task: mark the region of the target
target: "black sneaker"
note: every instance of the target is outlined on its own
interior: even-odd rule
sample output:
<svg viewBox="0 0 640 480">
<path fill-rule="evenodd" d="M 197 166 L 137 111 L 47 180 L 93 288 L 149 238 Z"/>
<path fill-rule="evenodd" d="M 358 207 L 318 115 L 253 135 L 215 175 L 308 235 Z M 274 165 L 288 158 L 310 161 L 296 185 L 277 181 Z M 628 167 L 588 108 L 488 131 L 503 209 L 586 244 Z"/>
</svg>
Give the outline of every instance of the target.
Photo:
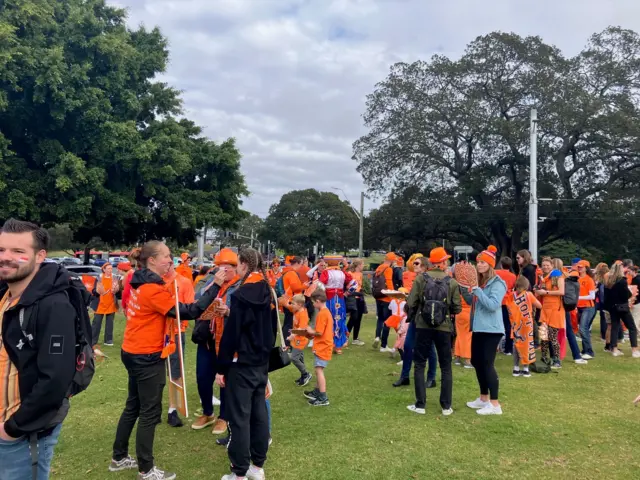
<svg viewBox="0 0 640 480">
<path fill-rule="evenodd" d="M 512 374 L 515 377 L 519 377 L 521 375 L 521 371 L 519 370 L 513 369 Z"/>
<path fill-rule="evenodd" d="M 551 366 L 552 369 L 561 369 L 562 367 L 561 363 L 559 361 L 555 361 Z"/>
<path fill-rule="evenodd" d="M 216 439 L 216 444 L 224 447 L 228 447 L 227 446 L 229 442 L 230 438 L 229 436 L 225 437 L 224 437 Z"/>
<path fill-rule="evenodd" d="M 294 383 L 298 386 L 302 386 L 302 382 L 304 377 L 303 376 L 299 378 L 294 381 Z"/>
<path fill-rule="evenodd" d="M 304 386 L 308 385 L 312 378 L 313 378 L 312 374 L 311 374 L 307 372 L 306 375 L 301 378 L 300 382 L 300 386 Z"/>
<path fill-rule="evenodd" d="M 426 388 L 428 389 L 432 388 L 436 388 L 437 384 L 435 380 L 427 380 L 426 384 Z"/>
<path fill-rule="evenodd" d="M 168 414 L 168 422 L 169 426 L 174 427 L 182 427 L 183 423 L 179 416 L 177 411 L 174 411 Z"/>
<path fill-rule="evenodd" d="M 305 391 L 303 392 L 303 396 L 310 400 L 315 400 L 320 394 L 320 393 L 317 388 L 311 391 Z"/>
<path fill-rule="evenodd" d="M 397 381 L 392 384 L 394 388 L 395 387 L 408 386 L 410 385 L 410 379 L 408 378 L 399 378 Z"/>
<path fill-rule="evenodd" d="M 330 404 L 327 396 L 326 395 L 322 398 L 318 397 L 312 400 L 309 400 L 309 405 L 314 406 L 329 406 Z"/>
<path fill-rule="evenodd" d="M 531 374 L 529 370 L 524 370 L 520 372 L 520 376 L 527 378 L 530 378 L 531 376 Z"/>
</svg>

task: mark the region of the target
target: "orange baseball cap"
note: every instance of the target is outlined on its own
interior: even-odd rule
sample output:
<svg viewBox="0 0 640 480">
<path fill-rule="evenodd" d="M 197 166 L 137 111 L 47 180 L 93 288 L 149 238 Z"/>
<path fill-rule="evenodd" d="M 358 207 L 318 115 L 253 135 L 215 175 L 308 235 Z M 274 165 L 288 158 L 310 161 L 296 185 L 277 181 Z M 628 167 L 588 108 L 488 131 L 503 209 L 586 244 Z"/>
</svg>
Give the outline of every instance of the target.
<svg viewBox="0 0 640 480">
<path fill-rule="evenodd" d="M 577 263 L 577 267 L 581 267 L 590 268 L 590 262 L 586 260 L 581 260 Z"/>
<path fill-rule="evenodd" d="M 442 247 L 438 247 L 431 250 L 429 257 L 429 261 L 433 264 L 438 264 L 443 262 L 451 258 L 451 256 L 447 254 L 446 249 Z"/>
<path fill-rule="evenodd" d="M 391 262 L 396 261 L 397 257 L 395 253 L 391 252 L 388 252 L 385 256 L 385 261 L 387 261 Z"/>
</svg>

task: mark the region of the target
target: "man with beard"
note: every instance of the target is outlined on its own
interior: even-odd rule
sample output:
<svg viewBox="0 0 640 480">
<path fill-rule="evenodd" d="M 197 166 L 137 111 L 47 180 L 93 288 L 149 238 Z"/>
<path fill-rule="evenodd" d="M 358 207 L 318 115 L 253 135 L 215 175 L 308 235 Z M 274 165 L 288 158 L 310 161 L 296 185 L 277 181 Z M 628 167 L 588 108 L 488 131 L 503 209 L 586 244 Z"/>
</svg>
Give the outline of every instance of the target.
<svg viewBox="0 0 640 480">
<path fill-rule="evenodd" d="M 57 443 L 63 421 L 69 409 L 67 394 L 75 372 L 75 334 L 76 312 L 66 292 L 70 284 L 69 274 L 64 268 L 54 263 L 44 263 L 50 238 L 46 231 L 31 223 L 11 219 L 6 221 L 0 230 L 0 479 L 23 480 L 34 478 L 48 479 L 54 447 Z"/>
</svg>

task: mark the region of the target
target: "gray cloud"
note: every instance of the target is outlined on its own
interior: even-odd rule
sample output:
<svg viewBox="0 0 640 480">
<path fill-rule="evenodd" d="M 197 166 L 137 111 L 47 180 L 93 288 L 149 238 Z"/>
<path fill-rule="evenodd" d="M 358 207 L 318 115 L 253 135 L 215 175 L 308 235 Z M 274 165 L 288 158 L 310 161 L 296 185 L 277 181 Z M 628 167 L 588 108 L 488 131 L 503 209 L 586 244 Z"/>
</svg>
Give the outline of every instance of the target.
<svg viewBox="0 0 640 480">
<path fill-rule="evenodd" d="M 450 0 L 446 2 L 427 2 L 423 0 L 117 0 L 112 3 L 129 8 L 130 25 L 159 26 L 170 42 L 171 60 L 163 79 L 182 90 L 187 115 L 205 128 L 206 135 L 217 141 L 234 135 L 243 155 L 242 167 L 252 194 L 245 202 L 245 208 L 261 216 L 287 191 L 314 187 L 323 190 L 341 187 L 356 206 L 363 185 L 351 157 L 351 143 L 365 132 L 362 125 L 365 97 L 385 75 L 393 62 L 428 58 L 436 53 L 458 57 L 469 42 L 478 36 L 495 30 L 512 31 L 522 35 L 539 35 L 571 55 L 579 51 L 591 34 L 614 24 L 640 31 L 640 3 L 635 0 L 543 0 L 536 2 L 515 2 L 511 0 Z"/>
</svg>

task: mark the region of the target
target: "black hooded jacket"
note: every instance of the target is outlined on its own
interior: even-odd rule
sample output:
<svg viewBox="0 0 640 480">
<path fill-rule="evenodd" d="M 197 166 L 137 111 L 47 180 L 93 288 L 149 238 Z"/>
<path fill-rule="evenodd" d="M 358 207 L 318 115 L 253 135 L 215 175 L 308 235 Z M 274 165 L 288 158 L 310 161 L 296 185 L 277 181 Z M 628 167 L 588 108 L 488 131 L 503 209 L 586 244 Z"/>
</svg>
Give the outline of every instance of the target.
<svg viewBox="0 0 640 480">
<path fill-rule="evenodd" d="M 19 409 L 5 422 L 6 433 L 13 437 L 46 432 L 62 422 L 68 411 L 67 393 L 75 372 L 75 334 L 76 312 L 66 293 L 70 285 L 70 274 L 62 267 L 53 263 L 41 264 L 40 269 L 22 294 L 17 304 L 5 312 L 2 324 L 2 340 L 11 361 L 17 369 L 21 402 Z M 23 316 L 23 328 L 34 337 L 32 344 L 24 337 L 20 322 L 21 311 Z M 8 291 L 8 285 L 0 281 L 0 298 Z"/>
<path fill-rule="evenodd" d="M 277 329 L 277 311 L 273 303 L 271 290 L 267 282 L 261 281 L 254 283 L 244 283 L 231 294 L 231 302 L 229 316 L 223 332 L 218 355 L 218 369 L 221 374 L 226 374 L 233 362 L 234 357 L 237 352 L 237 364 L 244 366 L 260 366 L 268 364 L 270 353 L 275 344 Z"/>
</svg>

